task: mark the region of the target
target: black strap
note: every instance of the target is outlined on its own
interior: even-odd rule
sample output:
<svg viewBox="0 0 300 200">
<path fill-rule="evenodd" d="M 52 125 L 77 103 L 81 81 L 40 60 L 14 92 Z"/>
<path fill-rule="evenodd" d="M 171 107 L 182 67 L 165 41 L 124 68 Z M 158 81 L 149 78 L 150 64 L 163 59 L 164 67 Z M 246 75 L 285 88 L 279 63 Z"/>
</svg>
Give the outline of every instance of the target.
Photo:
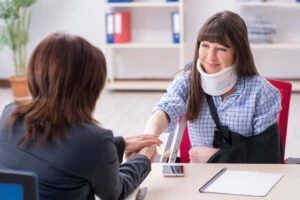
<svg viewBox="0 0 300 200">
<path fill-rule="evenodd" d="M 207 99 L 208 104 L 210 112 L 214 121 L 216 125 L 217 129 L 221 130 L 221 125 L 217 112 L 217 110 L 214 103 L 213 99 L 211 95 L 205 94 Z"/>
<path fill-rule="evenodd" d="M 222 126 L 219 119 L 215 105 L 213 99 L 211 95 L 205 94 L 206 96 L 210 112 L 215 123 L 216 127 L 214 134 L 213 146 L 216 148 L 220 148 L 225 147 L 232 144 L 232 135 L 230 132 L 228 127 L 226 126 Z M 238 138 L 234 139 L 235 141 L 236 139 L 238 143 L 239 141 L 239 135 Z"/>
<path fill-rule="evenodd" d="M 241 140 L 243 140 L 245 137 L 238 133 L 235 133 L 229 130 L 228 126 L 225 126 L 221 125 L 214 102 L 212 96 L 205 94 L 206 96 L 210 112 L 214 121 L 216 125 L 216 129 L 214 133 L 214 139 L 213 143 L 214 147 L 219 147 L 217 148 L 224 146 L 224 141 L 229 145 L 239 144 Z"/>
</svg>

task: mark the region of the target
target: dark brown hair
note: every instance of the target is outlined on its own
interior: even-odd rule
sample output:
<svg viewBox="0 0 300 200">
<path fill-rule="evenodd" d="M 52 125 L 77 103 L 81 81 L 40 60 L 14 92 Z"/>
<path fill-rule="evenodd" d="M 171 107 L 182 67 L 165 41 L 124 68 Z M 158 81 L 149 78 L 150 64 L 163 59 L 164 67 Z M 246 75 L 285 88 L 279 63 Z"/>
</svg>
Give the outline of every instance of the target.
<svg viewBox="0 0 300 200">
<path fill-rule="evenodd" d="M 53 33 L 44 39 L 34 50 L 29 61 L 27 74 L 29 90 L 32 96 L 32 101 L 28 104 L 20 107 L 10 115 L 7 122 L 13 126 L 19 119 L 23 119 L 23 124 L 25 132 L 21 141 L 21 145 L 25 146 L 38 137 L 38 145 L 41 146 L 51 139 L 59 141 L 66 132 L 68 125 L 83 123 L 93 124 L 97 122 L 92 115 L 98 98 L 105 84 L 107 74 L 105 58 L 101 50 L 97 48 L 81 37 L 62 33 Z"/>
<path fill-rule="evenodd" d="M 244 21 L 238 14 L 228 11 L 227 11 L 217 13 L 209 18 L 204 24 L 200 30 L 197 39 L 194 56 L 193 62 L 191 70 L 191 75 L 189 97 L 188 106 L 186 116 L 187 114 L 187 119 L 193 121 L 198 117 L 203 104 L 204 92 L 201 86 L 201 78 L 199 73 L 196 67 L 196 63 L 198 59 L 198 53 L 201 41 L 208 41 L 214 43 L 219 43 L 224 46 L 228 47 L 231 45 L 234 51 L 237 75 L 240 76 L 250 76 L 258 74 L 254 61 L 249 42 L 248 38 L 247 29 L 246 25 Z"/>
</svg>

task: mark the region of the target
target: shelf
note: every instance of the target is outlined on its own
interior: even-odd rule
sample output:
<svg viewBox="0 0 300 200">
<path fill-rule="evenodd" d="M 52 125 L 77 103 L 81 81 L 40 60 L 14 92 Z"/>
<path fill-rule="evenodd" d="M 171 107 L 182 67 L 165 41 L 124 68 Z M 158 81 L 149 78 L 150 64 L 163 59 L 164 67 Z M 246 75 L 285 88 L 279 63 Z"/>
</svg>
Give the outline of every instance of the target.
<svg viewBox="0 0 300 200">
<path fill-rule="evenodd" d="M 296 8 L 296 7 L 300 8 L 300 3 L 298 2 L 238 2 L 237 4 L 240 6 L 258 7 L 283 7 Z"/>
<path fill-rule="evenodd" d="M 109 48 L 180 48 L 180 44 L 170 43 L 142 43 L 134 42 L 130 42 L 128 43 L 110 44 L 106 44 L 106 47 Z"/>
<path fill-rule="evenodd" d="M 131 90 L 156 91 L 164 91 L 168 86 L 171 82 L 171 80 L 115 80 L 112 82 L 108 82 L 105 88 L 111 90 Z"/>
<path fill-rule="evenodd" d="M 161 8 L 166 7 L 179 7 L 179 2 L 130 2 L 128 3 L 106 3 L 105 6 L 106 8 L 110 8 L 127 7 L 133 8 L 136 7 L 157 7 Z"/>
<path fill-rule="evenodd" d="M 296 44 L 288 43 L 273 43 L 269 44 L 251 44 L 251 48 L 254 49 L 299 49 L 300 51 L 300 44 L 294 43 Z"/>
<path fill-rule="evenodd" d="M 300 80 L 296 80 L 294 81 L 290 81 L 292 85 L 292 91 L 295 92 L 300 92 Z"/>
</svg>

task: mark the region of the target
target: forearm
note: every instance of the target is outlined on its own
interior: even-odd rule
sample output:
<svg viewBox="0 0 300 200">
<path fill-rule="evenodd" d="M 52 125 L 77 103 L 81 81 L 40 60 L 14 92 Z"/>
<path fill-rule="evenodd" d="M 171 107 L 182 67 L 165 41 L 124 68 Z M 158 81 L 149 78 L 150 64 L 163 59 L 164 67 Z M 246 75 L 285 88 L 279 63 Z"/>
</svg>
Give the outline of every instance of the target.
<svg viewBox="0 0 300 200">
<path fill-rule="evenodd" d="M 152 114 L 148 120 L 144 130 L 144 133 L 149 134 L 157 135 L 158 136 L 166 129 L 169 124 L 169 120 L 165 112 L 161 111 L 162 110 L 158 110 Z"/>
</svg>

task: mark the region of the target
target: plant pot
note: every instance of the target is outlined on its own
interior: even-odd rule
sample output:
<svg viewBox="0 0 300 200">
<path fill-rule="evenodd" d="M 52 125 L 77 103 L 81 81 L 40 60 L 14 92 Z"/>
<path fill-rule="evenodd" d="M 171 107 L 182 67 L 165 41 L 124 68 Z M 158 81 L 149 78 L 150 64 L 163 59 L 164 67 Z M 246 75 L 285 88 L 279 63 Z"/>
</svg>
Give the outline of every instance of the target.
<svg viewBox="0 0 300 200">
<path fill-rule="evenodd" d="M 11 77 L 9 80 L 12 91 L 14 96 L 15 102 L 17 104 L 25 104 L 31 99 L 28 88 L 27 84 L 27 80 L 26 77 Z"/>
</svg>

